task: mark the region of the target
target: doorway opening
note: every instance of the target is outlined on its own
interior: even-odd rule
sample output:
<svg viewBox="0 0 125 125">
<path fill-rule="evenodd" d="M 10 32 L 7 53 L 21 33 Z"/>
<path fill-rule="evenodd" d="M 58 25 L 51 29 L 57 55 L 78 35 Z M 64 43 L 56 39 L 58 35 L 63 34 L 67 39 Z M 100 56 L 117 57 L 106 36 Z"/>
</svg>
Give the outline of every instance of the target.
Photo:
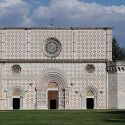
<svg viewBox="0 0 125 125">
<path fill-rule="evenodd" d="M 96 107 L 96 100 L 97 96 L 96 95 L 96 91 L 93 89 L 89 89 L 86 94 L 86 109 L 95 109 Z"/>
<path fill-rule="evenodd" d="M 56 102 L 57 104 L 56 100 L 50 100 L 50 109 L 57 109 Z"/>
<path fill-rule="evenodd" d="M 86 98 L 86 105 L 87 109 L 94 109 L 94 98 Z"/>
<path fill-rule="evenodd" d="M 58 91 L 48 91 L 48 109 L 58 109 Z"/>
<path fill-rule="evenodd" d="M 13 109 L 20 109 L 20 98 L 13 98 Z"/>
</svg>

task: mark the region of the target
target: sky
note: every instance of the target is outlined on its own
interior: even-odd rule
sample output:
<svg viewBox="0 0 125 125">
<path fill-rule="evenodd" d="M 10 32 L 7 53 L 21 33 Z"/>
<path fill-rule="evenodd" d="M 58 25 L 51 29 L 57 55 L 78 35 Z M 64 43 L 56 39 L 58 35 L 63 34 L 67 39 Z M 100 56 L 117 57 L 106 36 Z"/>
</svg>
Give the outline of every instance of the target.
<svg viewBox="0 0 125 125">
<path fill-rule="evenodd" d="M 113 37 L 114 37 L 119 41 L 120 45 L 125 47 L 125 0 L 0 0 L 0 27 L 9 26 L 30 27 L 36 26 L 40 27 L 41 26 L 45 27 L 47 26 L 51 26 L 52 22 L 53 26 L 60 27 L 68 27 L 72 26 L 87 27 L 104 27 L 104 26 L 108 27 L 108 26 L 113 28 Z"/>
</svg>

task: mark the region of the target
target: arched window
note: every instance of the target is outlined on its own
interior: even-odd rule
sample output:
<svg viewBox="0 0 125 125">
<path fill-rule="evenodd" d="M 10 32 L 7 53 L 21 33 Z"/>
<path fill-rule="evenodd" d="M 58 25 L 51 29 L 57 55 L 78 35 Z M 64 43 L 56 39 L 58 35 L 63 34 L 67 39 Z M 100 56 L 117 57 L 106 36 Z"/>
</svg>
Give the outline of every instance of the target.
<svg viewBox="0 0 125 125">
<path fill-rule="evenodd" d="M 124 67 L 123 67 L 121 69 L 124 73 Z"/>
<path fill-rule="evenodd" d="M 121 71 L 119 66 L 118 69 L 120 71 Z"/>
</svg>

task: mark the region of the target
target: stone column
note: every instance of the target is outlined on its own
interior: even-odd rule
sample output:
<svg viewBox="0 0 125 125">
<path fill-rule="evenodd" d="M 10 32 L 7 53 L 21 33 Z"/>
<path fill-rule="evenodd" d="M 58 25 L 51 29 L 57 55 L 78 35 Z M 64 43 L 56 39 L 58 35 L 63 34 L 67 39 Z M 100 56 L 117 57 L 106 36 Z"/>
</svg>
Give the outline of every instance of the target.
<svg viewBox="0 0 125 125">
<path fill-rule="evenodd" d="M 67 88 L 69 87 L 65 88 L 65 109 L 69 109 L 69 100 L 70 102 L 69 97 L 69 88 Z"/>
<path fill-rule="evenodd" d="M 37 105 L 36 103 L 37 107 L 36 105 L 37 109 L 48 109 L 48 102 L 47 104 L 48 100 L 48 99 L 47 95 L 48 97 L 47 89 L 46 88 L 41 88 L 43 89 L 38 89 L 37 92 L 37 100 L 36 101 Z"/>
</svg>

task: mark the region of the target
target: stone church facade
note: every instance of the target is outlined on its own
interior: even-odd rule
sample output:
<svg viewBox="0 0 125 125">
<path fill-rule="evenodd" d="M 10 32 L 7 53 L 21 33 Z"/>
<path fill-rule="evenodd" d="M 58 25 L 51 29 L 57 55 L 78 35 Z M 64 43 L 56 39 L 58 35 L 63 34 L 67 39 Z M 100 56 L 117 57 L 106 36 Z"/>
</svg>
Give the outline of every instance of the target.
<svg viewBox="0 0 125 125">
<path fill-rule="evenodd" d="M 13 28 L 5 27 L 0 29 L 0 110 L 24 109 L 98 109 L 125 108 L 124 103 L 125 105 L 125 87 L 124 83 L 125 79 L 125 61 L 112 62 L 112 28 L 108 27 L 84 28 L 77 28 L 73 27 L 69 28 L 44 28 L 40 27 L 26 28 Z"/>
</svg>

